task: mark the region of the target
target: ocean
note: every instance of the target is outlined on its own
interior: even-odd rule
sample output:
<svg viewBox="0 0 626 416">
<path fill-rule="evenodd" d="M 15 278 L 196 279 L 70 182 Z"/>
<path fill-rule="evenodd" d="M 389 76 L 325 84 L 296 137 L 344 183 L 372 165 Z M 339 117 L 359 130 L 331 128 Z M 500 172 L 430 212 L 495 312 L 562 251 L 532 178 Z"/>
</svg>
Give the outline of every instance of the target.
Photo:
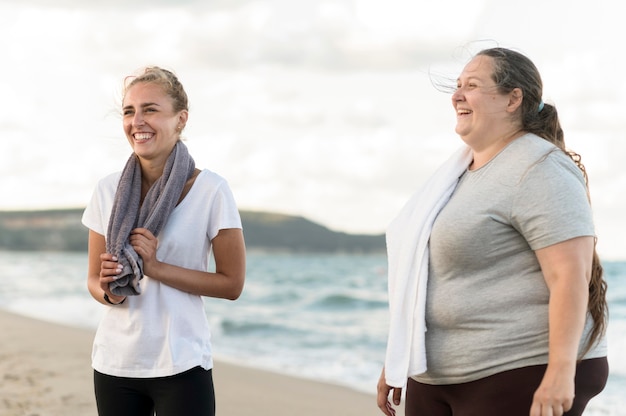
<svg viewBox="0 0 626 416">
<path fill-rule="evenodd" d="M 206 314 L 212 327 L 214 353 L 217 359 L 233 363 L 346 386 L 373 394 L 384 359 L 387 325 L 386 257 L 382 255 L 308 255 L 248 253 L 246 286 L 242 295 L 236 302 L 216 299 L 205 299 Z M 92 300 L 86 289 L 86 270 L 87 258 L 85 253 L 25 252 L 0 251 L 0 308 L 39 319 L 90 329 L 96 328 L 104 306 Z M 626 358 L 626 262 L 604 262 L 609 291 L 610 320 L 608 328 L 610 376 L 606 389 L 589 404 L 586 415 L 618 416 L 626 414 Z"/>
</svg>

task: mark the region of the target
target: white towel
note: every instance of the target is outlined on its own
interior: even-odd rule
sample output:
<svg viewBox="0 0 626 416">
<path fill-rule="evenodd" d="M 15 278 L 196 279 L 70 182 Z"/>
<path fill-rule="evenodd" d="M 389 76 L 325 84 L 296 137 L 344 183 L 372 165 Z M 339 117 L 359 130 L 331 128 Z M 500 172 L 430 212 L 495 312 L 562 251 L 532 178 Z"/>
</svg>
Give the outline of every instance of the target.
<svg viewBox="0 0 626 416">
<path fill-rule="evenodd" d="M 441 209 L 445 206 L 456 186 L 461 175 L 465 172 L 472 160 L 473 155 L 469 147 L 464 146 L 452 155 L 411 198 L 388 227 L 386 235 L 388 262 L 388 281 L 390 316 L 390 324 L 385 363 L 386 382 L 389 386 L 404 388 L 409 377 L 426 372 L 425 325 L 425 312 L 429 254 L 428 245 L 432 226 Z"/>
</svg>

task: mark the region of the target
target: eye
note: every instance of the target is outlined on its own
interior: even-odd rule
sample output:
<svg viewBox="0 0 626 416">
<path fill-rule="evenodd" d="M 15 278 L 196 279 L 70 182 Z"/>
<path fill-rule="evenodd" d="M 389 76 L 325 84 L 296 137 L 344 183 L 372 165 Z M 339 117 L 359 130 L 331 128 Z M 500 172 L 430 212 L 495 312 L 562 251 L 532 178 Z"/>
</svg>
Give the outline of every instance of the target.
<svg viewBox="0 0 626 416">
<path fill-rule="evenodd" d="M 462 83 L 457 83 L 456 89 L 457 91 L 463 89 L 469 90 L 473 89 L 478 88 L 478 85 L 476 83 L 472 82 L 468 83 L 463 85 Z"/>
<path fill-rule="evenodd" d="M 122 116 L 129 116 L 133 114 L 135 112 L 131 109 L 125 109 L 122 114 L 124 115 Z"/>
</svg>

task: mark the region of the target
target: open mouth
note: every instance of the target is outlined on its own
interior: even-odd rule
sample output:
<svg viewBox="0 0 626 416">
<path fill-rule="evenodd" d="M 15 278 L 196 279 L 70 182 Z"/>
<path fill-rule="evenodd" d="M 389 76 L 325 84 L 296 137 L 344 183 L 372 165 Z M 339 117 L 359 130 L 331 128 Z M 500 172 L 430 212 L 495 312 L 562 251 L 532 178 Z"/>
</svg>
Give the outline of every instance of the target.
<svg viewBox="0 0 626 416">
<path fill-rule="evenodd" d="M 145 142 L 151 139 L 154 135 L 153 133 L 136 133 L 132 135 L 134 136 L 133 137 L 136 142 Z"/>
</svg>

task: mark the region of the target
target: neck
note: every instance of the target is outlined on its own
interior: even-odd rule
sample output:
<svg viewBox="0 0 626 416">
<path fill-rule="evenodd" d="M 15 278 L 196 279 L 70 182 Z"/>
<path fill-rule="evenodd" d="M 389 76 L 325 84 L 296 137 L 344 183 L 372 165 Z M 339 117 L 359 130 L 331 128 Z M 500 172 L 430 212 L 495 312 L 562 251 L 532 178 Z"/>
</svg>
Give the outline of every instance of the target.
<svg viewBox="0 0 626 416">
<path fill-rule="evenodd" d="M 137 156 L 141 167 L 142 175 L 142 183 L 146 190 L 150 188 L 162 175 L 166 164 L 172 150 L 171 148 L 167 154 L 161 153 L 158 155 L 151 155 L 147 157 L 143 157 Z"/>
<path fill-rule="evenodd" d="M 165 161 L 160 162 L 153 160 L 148 160 L 139 158 L 141 168 L 142 186 L 142 195 L 145 195 L 153 184 L 162 176 L 165 164 Z"/>
<path fill-rule="evenodd" d="M 526 132 L 520 129 L 517 129 L 505 135 L 488 145 L 482 148 L 472 148 L 473 154 L 473 161 L 470 166 L 470 170 L 478 169 L 486 164 L 511 142 L 525 134 Z"/>
</svg>

